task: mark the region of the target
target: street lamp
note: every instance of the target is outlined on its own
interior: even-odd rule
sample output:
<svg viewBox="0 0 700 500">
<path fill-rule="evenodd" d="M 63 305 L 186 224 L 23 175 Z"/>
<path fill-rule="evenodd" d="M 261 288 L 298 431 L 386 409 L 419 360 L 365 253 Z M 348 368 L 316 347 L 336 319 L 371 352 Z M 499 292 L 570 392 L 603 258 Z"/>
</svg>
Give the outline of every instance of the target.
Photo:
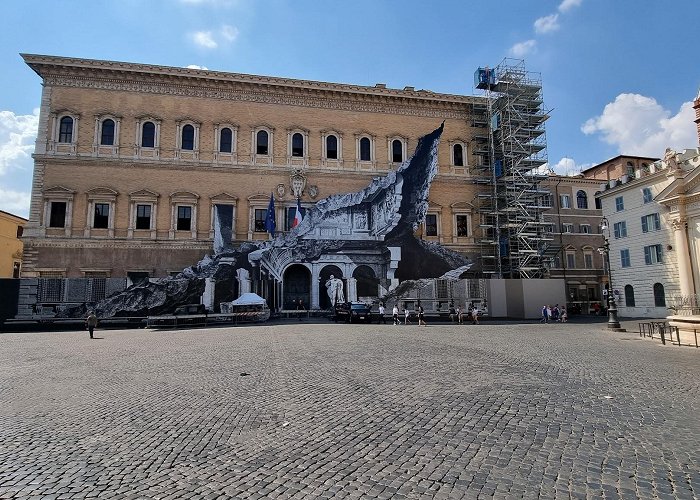
<svg viewBox="0 0 700 500">
<path fill-rule="evenodd" d="M 607 266 L 608 288 L 607 300 L 608 306 L 607 308 L 608 312 L 608 329 L 616 331 L 625 331 L 621 326 L 618 317 L 616 304 L 613 290 L 610 260 L 609 229 L 609 225 L 606 216 L 601 219 L 600 227 L 604 242 L 603 246 L 597 250 L 605 257 L 605 265 Z"/>
</svg>

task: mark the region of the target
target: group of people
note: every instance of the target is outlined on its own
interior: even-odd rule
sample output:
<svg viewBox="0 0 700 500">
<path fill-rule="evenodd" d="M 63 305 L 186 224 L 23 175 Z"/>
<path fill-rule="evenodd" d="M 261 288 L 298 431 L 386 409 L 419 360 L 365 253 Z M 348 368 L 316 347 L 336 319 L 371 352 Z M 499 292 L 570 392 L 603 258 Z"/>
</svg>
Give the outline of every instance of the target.
<svg viewBox="0 0 700 500">
<path fill-rule="evenodd" d="M 541 311 L 541 318 L 540 322 L 544 323 L 555 322 L 560 322 L 564 323 L 568 321 L 568 314 L 565 306 L 559 307 L 559 304 L 556 304 L 553 308 L 549 305 L 544 305 Z"/>
<path fill-rule="evenodd" d="M 465 316 L 465 314 L 460 305 L 455 309 L 454 305 L 452 302 L 449 309 L 450 319 L 453 323 L 463 324 Z M 478 314 L 479 314 L 478 308 L 477 308 L 471 303 L 466 314 L 467 321 L 471 321 L 472 324 L 479 324 Z"/>
<path fill-rule="evenodd" d="M 449 312 L 451 321 L 455 323 L 463 324 L 465 315 L 460 305 L 455 309 L 454 304 L 451 304 Z M 479 324 L 478 315 L 478 308 L 470 306 L 467 313 L 466 318 L 474 324 Z M 425 319 L 425 313 L 423 307 L 419 304 L 416 311 L 418 322 L 418 326 L 427 326 Z M 401 324 L 401 314 L 398 306 L 394 304 L 392 311 L 392 316 L 393 324 L 397 325 Z M 404 308 L 403 313 L 403 325 L 412 324 L 411 318 L 412 313 L 408 308 Z M 379 303 L 379 319 L 386 325 L 385 307 L 383 303 Z"/>
</svg>

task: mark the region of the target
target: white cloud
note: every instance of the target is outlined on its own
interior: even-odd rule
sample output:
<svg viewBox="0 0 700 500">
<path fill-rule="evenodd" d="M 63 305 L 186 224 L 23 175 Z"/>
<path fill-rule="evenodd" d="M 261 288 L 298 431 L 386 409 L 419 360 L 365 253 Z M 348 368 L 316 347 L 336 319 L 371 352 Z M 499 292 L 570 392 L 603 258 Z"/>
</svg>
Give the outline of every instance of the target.
<svg viewBox="0 0 700 500">
<path fill-rule="evenodd" d="M 534 22 L 534 26 L 535 32 L 539 34 L 543 34 L 555 31 L 559 29 L 560 27 L 558 20 L 559 15 L 555 13 L 550 15 L 539 18 Z"/>
<path fill-rule="evenodd" d="M 0 210 L 15 214 L 26 218 L 28 217 L 30 202 L 30 193 L 7 190 L 0 188 Z"/>
<path fill-rule="evenodd" d="M 625 94 L 618 95 L 615 101 L 606 105 L 601 115 L 587 120 L 581 128 L 582 132 L 588 135 L 599 133 L 604 141 L 617 147 L 620 154 L 647 156 L 661 156 L 666 147 L 680 150 L 696 146 L 698 141 L 694 119 L 694 113 L 691 101 L 683 103 L 678 113 L 674 115 L 659 104 L 655 99 L 637 94 Z"/>
<path fill-rule="evenodd" d="M 228 25 L 224 25 L 221 29 L 221 34 L 224 39 L 229 42 L 233 42 L 238 37 L 239 31 L 236 27 L 233 27 Z"/>
<path fill-rule="evenodd" d="M 594 165 L 592 163 L 584 164 L 577 164 L 574 159 L 569 157 L 563 157 L 555 164 L 547 163 L 532 172 L 543 174 L 554 174 L 564 176 L 573 176 L 577 175 L 582 171 Z"/>
<path fill-rule="evenodd" d="M 34 149 L 34 145 L 38 129 L 39 109 L 36 107 L 31 115 L 18 115 L 11 111 L 0 111 L 0 176 L 12 168 L 21 169 L 31 168 L 31 155 Z"/>
<path fill-rule="evenodd" d="M 211 49 L 218 47 L 218 43 L 214 39 L 210 31 L 200 31 L 189 34 L 196 45 L 204 48 Z"/>
<path fill-rule="evenodd" d="M 563 13 L 568 11 L 579 6 L 580 6 L 583 0 L 563 0 L 558 7 L 558 10 Z"/>
<path fill-rule="evenodd" d="M 188 69 L 207 70 L 208 70 L 208 68 L 204 66 L 201 66 L 192 64 L 185 67 Z"/>
<path fill-rule="evenodd" d="M 510 54 L 515 57 L 522 57 L 526 55 L 534 50 L 536 46 L 536 41 L 531 39 L 523 42 L 517 43 L 510 48 Z"/>
</svg>

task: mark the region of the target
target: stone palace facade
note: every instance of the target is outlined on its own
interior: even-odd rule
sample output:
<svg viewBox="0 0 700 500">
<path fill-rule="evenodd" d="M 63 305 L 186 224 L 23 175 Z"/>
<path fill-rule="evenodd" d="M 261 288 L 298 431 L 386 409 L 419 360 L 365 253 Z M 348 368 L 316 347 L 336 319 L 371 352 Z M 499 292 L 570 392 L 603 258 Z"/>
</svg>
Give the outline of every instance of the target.
<svg viewBox="0 0 700 500">
<path fill-rule="evenodd" d="M 140 64 L 23 54 L 24 60 L 41 78 L 43 85 L 29 220 L 24 233 L 23 277 L 125 277 L 128 282 L 171 275 L 194 263 L 213 248 L 213 206 L 229 206 L 232 216 L 231 234 L 234 242 L 268 239 L 264 218 L 272 193 L 275 199 L 277 231 L 289 231 L 298 198 L 304 208 L 331 194 L 357 191 L 374 178 L 396 169 L 414 151 L 418 138 L 446 122 L 439 153 L 439 170 L 431 189 L 428 216 L 417 234 L 424 239 L 439 242 L 467 256 L 476 257 L 479 219 L 471 203 L 478 192 L 469 172 L 477 158 L 471 151 L 475 137 L 485 135 L 484 99 L 479 97 L 441 94 L 409 87 L 397 91 L 380 84 L 370 87 Z M 351 276 L 353 269 L 342 269 L 344 276 Z"/>
</svg>

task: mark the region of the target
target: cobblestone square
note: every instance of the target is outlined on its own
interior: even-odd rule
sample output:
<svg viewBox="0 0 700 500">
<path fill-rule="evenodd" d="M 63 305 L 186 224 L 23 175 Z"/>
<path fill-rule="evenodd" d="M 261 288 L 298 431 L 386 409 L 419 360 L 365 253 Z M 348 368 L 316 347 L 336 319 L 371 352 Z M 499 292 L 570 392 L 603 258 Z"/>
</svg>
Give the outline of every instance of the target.
<svg viewBox="0 0 700 500">
<path fill-rule="evenodd" d="M 700 498 L 700 352 L 694 348 L 665 345 L 632 332 L 611 334 L 598 324 L 510 324 L 402 326 L 303 323 L 176 331 L 131 330 L 98 332 L 94 341 L 84 332 L 0 334 L 0 498 L 156 498 L 161 499 L 282 498 Z"/>
</svg>

